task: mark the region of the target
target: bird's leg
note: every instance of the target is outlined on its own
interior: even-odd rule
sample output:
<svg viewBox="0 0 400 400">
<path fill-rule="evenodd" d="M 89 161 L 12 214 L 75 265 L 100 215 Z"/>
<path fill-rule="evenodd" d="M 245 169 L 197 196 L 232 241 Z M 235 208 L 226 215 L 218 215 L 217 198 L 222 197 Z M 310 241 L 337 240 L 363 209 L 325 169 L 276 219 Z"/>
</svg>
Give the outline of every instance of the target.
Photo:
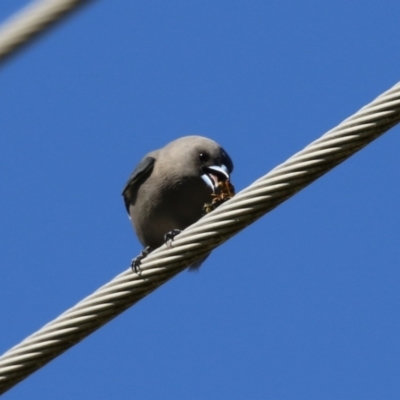
<svg viewBox="0 0 400 400">
<path fill-rule="evenodd" d="M 153 251 L 153 249 L 149 246 L 146 247 L 146 248 L 141 251 L 140 255 L 133 259 L 132 258 L 131 265 L 131 269 L 139 275 L 140 275 L 141 271 L 140 269 L 141 261 Z"/>
<path fill-rule="evenodd" d="M 168 245 L 166 246 L 171 247 L 171 244 L 173 240 L 178 234 L 182 232 L 182 231 L 178 229 L 174 229 L 168 232 L 164 235 L 164 242 Z"/>
</svg>

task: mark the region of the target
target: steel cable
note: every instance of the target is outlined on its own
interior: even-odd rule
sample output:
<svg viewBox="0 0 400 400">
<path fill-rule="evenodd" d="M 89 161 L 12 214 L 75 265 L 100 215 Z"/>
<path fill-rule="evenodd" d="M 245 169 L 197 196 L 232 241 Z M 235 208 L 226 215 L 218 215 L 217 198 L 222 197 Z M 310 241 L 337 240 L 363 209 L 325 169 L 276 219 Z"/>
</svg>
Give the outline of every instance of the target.
<svg viewBox="0 0 400 400">
<path fill-rule="evenodd" d="M 71 12 L 83 5 L 89 3 L 90 0 L 43 0 L 33 2 L 12 17 L 0 26 L 0 63 L 13 54 L 21 47 L 32 41 L 38 34 L 42 33 L 48 28 Z"/>
<path fill-rule="evenodd" d="M 372 102 L 280 165 L 178 235 L 170 246 L 164 245 L 156 250 L 143 260 L 140 275 L 127 270 L 10 350 L 0 357 L 0 393 L 4 392 L 103 325 L 183 270 L 195 260 L 201 257 L 277 206 L 381 135 L 400 121 L 400 84 L 397 84 Z"/>
</svg>

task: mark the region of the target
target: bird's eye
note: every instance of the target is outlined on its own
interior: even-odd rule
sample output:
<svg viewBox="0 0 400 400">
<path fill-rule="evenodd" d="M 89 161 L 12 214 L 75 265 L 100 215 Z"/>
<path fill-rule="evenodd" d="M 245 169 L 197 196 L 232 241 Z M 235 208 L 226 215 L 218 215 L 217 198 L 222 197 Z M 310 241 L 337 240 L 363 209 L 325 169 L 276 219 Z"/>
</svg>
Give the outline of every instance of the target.
<svg viewBox="0 0 400 400">
<path fill-rule="evenodd" d="M 199 157 L 200 161 L 205 162 L 209 160 L 209 156 L 208 153 L 204 152 L 200 152 L 202 153 L 199 153 Z"/>
</svg>

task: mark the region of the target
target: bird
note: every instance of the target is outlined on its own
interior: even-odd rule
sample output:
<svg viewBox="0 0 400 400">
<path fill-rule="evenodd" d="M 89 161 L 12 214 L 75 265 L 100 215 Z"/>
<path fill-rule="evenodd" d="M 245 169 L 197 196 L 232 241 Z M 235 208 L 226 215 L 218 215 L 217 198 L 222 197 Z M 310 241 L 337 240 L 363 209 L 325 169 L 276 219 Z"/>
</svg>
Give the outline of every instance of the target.
<svg viewBox="0 0 400 400">
<path fill-rule="evenodd" d="M 152 251 L 165 243 L 171 242 L 175 236 L 190 225 L 194 223 L 204 215 L 204 206 L 211 203 L 220 185 L 225 182 L 230 182 L 230 176 L 234 167 L 232 160 L 226 151 L 217 142 L 202 136 L 185 136 L 168 143 L 165 147 L 148 153 L 139 163 L 130 176 L 122 192 L 125 206 L 137 236 L 144 248 L 140 255 L 132 260 L 131 268 L 139 274 L 141 261 Z M 189 270 L 197 270 L 209 254 L 189 266 Z M 233 186 L 229 184 L 234 192 Z"/>
</svg>

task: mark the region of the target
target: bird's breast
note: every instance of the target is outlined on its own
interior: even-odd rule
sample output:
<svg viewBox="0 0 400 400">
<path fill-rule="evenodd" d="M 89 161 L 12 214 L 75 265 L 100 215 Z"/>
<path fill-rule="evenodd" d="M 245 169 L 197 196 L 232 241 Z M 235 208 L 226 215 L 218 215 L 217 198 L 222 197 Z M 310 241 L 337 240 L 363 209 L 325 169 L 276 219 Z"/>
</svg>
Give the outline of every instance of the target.
<svg viewBox="0 0 400 400">
<path fill-rule="evenodd" d="M 149 180 L 146 185 L 141 187 L 139 190 L 135 204 L 131 206 L 131 213 L 132 221 L 138 236 L 143 245 L 153 247 L 158 247 L 164 243 L 164 234 L 175 229 L 183 230 L 201 218 L 203 214 L 203 205 L 211 201 L 211 191 L 201 178 L 189 178 L 175 181 L 171 184 L 155 185 Z"/>
</svg>

